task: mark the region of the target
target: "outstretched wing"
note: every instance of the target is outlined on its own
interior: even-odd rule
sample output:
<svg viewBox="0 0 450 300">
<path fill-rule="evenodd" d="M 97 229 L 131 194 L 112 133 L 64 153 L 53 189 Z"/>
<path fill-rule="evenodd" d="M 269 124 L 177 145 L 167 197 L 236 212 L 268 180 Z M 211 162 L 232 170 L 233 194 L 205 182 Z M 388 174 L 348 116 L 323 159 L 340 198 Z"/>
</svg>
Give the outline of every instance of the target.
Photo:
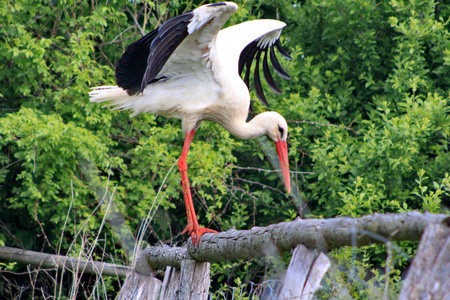
<svg viewBox="0 0 450 300">
<path fill-rule="evenodd" d="M 245 68 L 244 82 L 250 89 L 250 79 L 251 67 L 254 61 L 256 61 L 253 79 L 257 96 L 264 105 L 269 106 L 261 84 L 260 65 L 261 55 L 263 61 L 262 65 L 263 73 L 267 83 L 273 92 L 277 93 L 281 93 L 270 71 L 269 64 L 269 55 L 270 61 L 274 68 L 280 76 L 286 79 L 291 78 L 282 67 L 277 58 L 275 52 L 275 48 L 285 59 L 292 60 L 291 56 L 284 50 L 279 39 L 282 30 L 287 24 L 276 20 L 253 20 L 229 27 L 220 31 L 217 42 L 225 45 L 231 43 L 235 45 L 235 51 L 229 51 L 226 53 L 221 53 L 221 57 L 229 64 L 236 64 L 238 75 L 242 75 Z"/>
<path fill-rule="evenodd" d="M 197 34 L 205 28 L 203 27 L 208 27 L 207 34 L 203 34 L 203 43 L 207 44 L 213 40 L 220 29 L 226 21 L 237 9 L 237 5 L 233 3 L 228 2 L 226 3 L 218 3 L 202 6 L 196 9 L 173 18 L 169 20 L 162 25 L 129 46 L 124 53 L 118 63 L 116 69 L 116 82 L 118 86 L 123 88 L 130 95 L 134 95 L 143 91 L 147 85 L 166 78 L 164 71 L 169 70 L 173 71 L 178 66 L 171 64 L 170 59 L 176 50 L 181 53 L 195 53 L 197 49 L 179 49 L 180 44 L 191 36 Z M 188 47 L 192 47 L 193 43 L 183 43 Z M 199 62 L 202 58 L 200 53 L 198 59 Z M 194 57 L 190 61 L 196 61 Z"/>
<path fill-rule="evenodd" d="M 153 81 L 158 81 L 157 75 L 165 63 L 176 48 L 184 39 L 188 35 L 187 30 L 187 25 L 192 18 L 193 14 L 191 11 L 171 19 L 145 36 L 129 45 L 119 61 L 116 68 L 116 81 L 117 85 L 127 91 L 130 96 L 142 91 L 145 86 Z"/>
</svg>

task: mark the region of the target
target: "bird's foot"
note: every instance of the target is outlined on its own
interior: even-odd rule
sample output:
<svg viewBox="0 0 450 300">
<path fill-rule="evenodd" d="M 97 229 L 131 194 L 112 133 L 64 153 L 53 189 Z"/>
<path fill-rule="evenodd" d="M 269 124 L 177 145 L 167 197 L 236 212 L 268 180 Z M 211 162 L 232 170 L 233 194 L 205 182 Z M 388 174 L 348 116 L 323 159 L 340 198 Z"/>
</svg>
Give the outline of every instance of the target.
<svg viewBox="0 0 450 300">
<path fill-rule="evenodd" d="M 193 245 L 198 246 L 200 241 L 201 236 L 205 233 L 219 233 L 216 231 L 208 228 L 204 228 L 197 225 L 188 224 L 186 228 L 183 230 L 182 234 L 188 233 L 191 237 Z"/>
</svg>

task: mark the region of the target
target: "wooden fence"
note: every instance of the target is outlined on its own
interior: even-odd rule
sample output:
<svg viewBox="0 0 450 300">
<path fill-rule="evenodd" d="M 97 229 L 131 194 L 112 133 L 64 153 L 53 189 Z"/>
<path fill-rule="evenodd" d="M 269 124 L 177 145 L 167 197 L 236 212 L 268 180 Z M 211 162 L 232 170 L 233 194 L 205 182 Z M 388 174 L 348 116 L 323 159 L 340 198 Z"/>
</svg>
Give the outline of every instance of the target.
<svg viewBox="0 0 450 300">
<path fill-rule="evenodd" d="M 269 255 L 276 255 L 283 251 L 292 251 L 292 257 L 282 284 L 277 290 L 270 293 L 261 293 L 260 299 L 312 299 L 330 265 L 330 261 L 322 251 L 344 246 L 356 247 L 373 243 L 388 243 L 401 240 L 421 240 L 416 256 L 413 260 L 404 282 L 399 299 L 450 299 L 450 216 L 444 215 L 424 214 L 414 212 L 401 214 L 376 214 L 360 218 L 339 218 L 323 220 L 300 220 L 263 227 L 256 227 L 246 231 L 231 230 L 223 233 L 203 235 L 199 246 L 194 247 L 189 241 L 186 248 L 164 246 L 146 248 L 137 255 L 134 268 L 89 261 L 82 261 L 71 258 L 5 247 L 0 247 L 0 260 L 17 261 L 34 265 L 67 268 L 81 268 L 85 272 L 93 272 L 121 276 L 127 276 L 117 299 L 208 299 L 210 280 L 209 266 L 211 262 L 231 260 L 249 259 Z M 153 271 L 165 269 L 163 280 L 156 279 Z"/>
</svg>

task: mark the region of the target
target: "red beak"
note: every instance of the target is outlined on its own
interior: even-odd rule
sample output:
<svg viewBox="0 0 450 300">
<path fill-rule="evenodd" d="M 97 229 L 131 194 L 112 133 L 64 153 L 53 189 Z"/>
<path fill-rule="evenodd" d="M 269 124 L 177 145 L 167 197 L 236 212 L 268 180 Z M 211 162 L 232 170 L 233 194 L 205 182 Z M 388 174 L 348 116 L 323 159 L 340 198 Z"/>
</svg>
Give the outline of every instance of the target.
<svg viewBox="0 0 450 300">
<path fill-rule="evenodd" d="M 281 171 L 283 175 L 285 185 L 288 193 L 292 192 L 291 191 L 291 183 L 289 173 L 289 165 L 288 156 L 287 145 L 286 141 L 283 141 L 279 139 L 276 143 L 275 141 L 277 153 L 279 158 L 281 167 Z"/>
</svg>

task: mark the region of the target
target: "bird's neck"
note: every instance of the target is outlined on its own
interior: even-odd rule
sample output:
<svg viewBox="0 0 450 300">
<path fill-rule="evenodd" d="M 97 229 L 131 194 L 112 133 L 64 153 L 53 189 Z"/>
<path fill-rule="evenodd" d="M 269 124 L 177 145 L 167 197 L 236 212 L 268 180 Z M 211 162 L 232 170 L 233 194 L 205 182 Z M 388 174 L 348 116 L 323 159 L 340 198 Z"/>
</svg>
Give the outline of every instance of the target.
<svg viewBox="0 0 450 300">
<path fill-rule="evenodd" d="M 264 122 L 264 114 L 266 113 L 261 113 L 253 118 L 247 123 L 245 118 L 236 118 L 227 124 L 223 126 L 233 135 L 239 138 L 244 139 L 248 139 L 258 137 L 263 135 L 267 133 L 266 125 Z"/>
</svg>

